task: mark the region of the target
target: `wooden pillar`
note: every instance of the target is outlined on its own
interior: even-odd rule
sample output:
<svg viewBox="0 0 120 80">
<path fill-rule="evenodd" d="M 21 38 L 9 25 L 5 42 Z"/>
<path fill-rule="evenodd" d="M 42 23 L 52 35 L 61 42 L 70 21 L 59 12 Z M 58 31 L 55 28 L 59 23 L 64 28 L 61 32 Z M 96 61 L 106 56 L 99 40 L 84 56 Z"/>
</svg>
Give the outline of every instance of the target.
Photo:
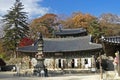
<svg viewBox="0 0 120 80">
<path fill-rule="evenodd" d="M 79 58 L 79 68 L 81 68 L 81 58 Z"/>
<path fill-rule="evenodd" d="M 95 68 L 95 62 L 94 55 L 92 55 L 92 61 L 91 59 L 92 64 L 92 68 Z"/>
<path fill-rule="evenodd" d="M 68 69 L 68 59 L 66 58 L 65 57 L 66 61 L 66 69 Z"/>
<path fill-rule="evenodd" d="M 55 56 L 53 59 L 53 69 L 55 69 Z"/>
</svg>

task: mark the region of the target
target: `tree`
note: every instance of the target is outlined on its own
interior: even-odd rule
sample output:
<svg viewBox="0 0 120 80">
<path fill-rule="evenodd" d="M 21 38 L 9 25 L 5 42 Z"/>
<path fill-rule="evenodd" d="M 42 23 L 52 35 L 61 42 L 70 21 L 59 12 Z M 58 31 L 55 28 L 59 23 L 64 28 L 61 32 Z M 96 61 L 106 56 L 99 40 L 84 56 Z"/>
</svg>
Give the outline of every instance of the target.
<svg viewBox="0 0 120 80">
<path fill-rule="evenodd" d="M 41 17 L 33 20 L 30 25 L 31 35 L 34 36 L 35 39 L 37 36 L 37 32 L 39 32 L 43 34 L 45 38 L 46 37 L 51 37 L 53 33 L 54 29 L 54 26 L 58 25 L 57 24 L 57 15 L 53 14 L 46 14 Z"/>
<path fill-rule="evenodd" d="M 92 20 L 90 24 L 89 31 L 89 32 L 92 36 L 94 40 L 94 42 L 98 43 L 99 39 L 101 36 L 101 35 L 105 34 L 104 33 L 101 28 L 100 25 L 97 20 Z"/>
<path fill-rule="evenodd" d="M 73 15 L 64 20 L 62 20 L 62 26 L 63 24 L 65 28 L 82 28 L 80 27 L 88 29 L 91 22 L 91 21 L 95 19 L 97 17 L 92 16 L 89 14 L 84 14 L 80 12 L 75 12 L 72 14 Z"/>
<path fill-rule="evenodd" d="M 5 52 L 4 51 L 2 39 L 0 39 L 0 58 L 4 58 L 5 56 Z"/>
<path fill-rule="evenodd" d="M 72 17 L 69 17 L 64 20 L 59 21 L 63 26 L 63 28 L 76 28 L 72 19 Z"/>
<path fill-rule="evenodd" d="M 109 13 L 105 14 L 103 14 L 99 17 L 99 21 L 102 28 L 106 28 L 105 31 L 106 29 L 105 34 L 107 36 L 119 35 L 120 33 L 120 20 L 119 16 Z"/>
<path fill-rule="evenodd" d="M 3 40 L 4 38 L 4 46 L 5 46 L 7 51 L 11 51 L 12 50 L 15 54 L 16 57 L 16 48 L 18 45 L 18 43 L 23 37 L 28 36 L 29 30 L 28 24 L 27 21 L 28 17 L 26 12 L 23 12 L 23 8 L 24 10 L 22 3 L 21 4 L 20 0 L 16 0 L 16 1 L 14 5 L 13 7 L 12 5 L 12 9 L 11 7 L 7 14 L 3 16 L 3 20 L 5 24 L 4 26 L 4 30 L 5 34 Z"/>
<path fill-rule="evenodd" d="M 111 23 L 116 24 L 120 23 L 120 17 L 116 15 L 109 13 L 105 13 L 107 14 L 102 14 L 99 18 L 100 20 L 106 22 L 107 23 Z"/>
<path fill-rule="evenodd" d="M 81 27 L 83 27 L 87 29 L 88 28 L 90 23 L 91 23 L 91 21 L 95 19 L 95 17 L 90 15 L 91 14 L 83 14 L 79 12 L 78 13 L 74 13 L 73 16 L 72 21 L 73 19 L 74 26 L 78 28 Z"/>
<path fill-rule="evenodd" d="M 26 37 L 22 39 L 21 40 L 19 44 L 19 47 L 28 46 L 28 45 L 32 45 L 34 41 L 31 39 Z"/>
</svg>

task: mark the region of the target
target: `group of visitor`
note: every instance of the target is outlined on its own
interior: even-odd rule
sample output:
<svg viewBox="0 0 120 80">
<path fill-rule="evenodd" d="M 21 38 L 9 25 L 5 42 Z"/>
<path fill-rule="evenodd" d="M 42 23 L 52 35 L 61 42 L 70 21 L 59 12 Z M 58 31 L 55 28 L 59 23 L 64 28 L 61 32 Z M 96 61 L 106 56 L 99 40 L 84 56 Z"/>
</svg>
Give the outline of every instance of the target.
<svg viewBox="0 0 120 80">
<path fill-rule="evenodd" d="M 99 56 L 96 62 L 96 66 L 98 70 L 103 70 L 101 71 L 106 73 L 106 77 L 110 77 L 115 78 L 113 77 L 118 76 L 119 67 L 118 69 L 119 63 L 119 52 L 118 50 L 115 54 L 115 58 L 111 57 L 113 56 L 109 56 L 107 57 L 102 55 L 100 58 Z"/>
</svg>

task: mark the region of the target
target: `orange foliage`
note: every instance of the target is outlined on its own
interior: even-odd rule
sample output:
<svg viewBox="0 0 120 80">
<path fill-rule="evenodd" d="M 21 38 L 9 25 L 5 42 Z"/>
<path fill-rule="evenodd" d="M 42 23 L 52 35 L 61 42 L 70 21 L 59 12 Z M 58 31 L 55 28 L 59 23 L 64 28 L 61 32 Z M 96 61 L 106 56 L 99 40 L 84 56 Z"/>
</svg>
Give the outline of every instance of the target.
<svg viewBox="0 0 120 80">
<path fill-rule="evenodd" d="M 75 27 L 82 27 L 86 28 L 89 27 L 89 23 L 94 19 L 95 19 L 95 17 L 90 15 L 91 14 L 84 14 L 80 13 L 75 15 L 74 16 L 72 19 L 74 23 Z"/>
<path fill-rule="evenodd" d="M 53 27 L 54 26 L 56 21 L 57 21 L 57 15 L 53 14 L 45 14 L 45 15 L 39 18 L 35 19 L 31 22 L 30 27 L 31 33 L 34 33 L 31 35 L 35 35 L 37 32 L 41 32 L 42 33 L 44 37 L 50 37 L 51 34 L 49 29 Z"/>
<path fill-rule="evenodd" d="M 88 28 L 90 26 L 91 20 L 92 22 L 95 18 L 96 20 L 96 17 L 92 16 L 89 14 L 84 14 L 80 12 L 76 12 L 72 14 L 73 15 L 62 22 L 62 23 L 65 27 L 66 28 L 79 28 L 83 27 L 84 28 Z"/>
</svg>

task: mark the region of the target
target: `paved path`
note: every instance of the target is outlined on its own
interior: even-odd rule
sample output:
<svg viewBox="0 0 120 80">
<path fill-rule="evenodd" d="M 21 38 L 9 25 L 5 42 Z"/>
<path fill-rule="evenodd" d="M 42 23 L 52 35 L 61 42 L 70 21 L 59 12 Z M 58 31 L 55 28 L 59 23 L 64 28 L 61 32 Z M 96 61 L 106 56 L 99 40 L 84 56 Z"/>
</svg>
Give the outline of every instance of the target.
<svg viewBox="0 0 120 80">
<path fill-rule="evenodd" d="M 35 77 L 37 76 L 24 77 L 14 76 L 12 75 L 16 73 L 12 72 L 0 72 L 0 80 L 100 80 L 100 75 L 99 74 L 91 73 L 93 74 L 88 73 L 90 74 L 80 74 L 82 73 L 78 74 L 66 74 L 57 76 L 47 77 Z M 116 80 L 120 80 L 120 78 L 118 79 L 114 79 Z"/>
</svg>

